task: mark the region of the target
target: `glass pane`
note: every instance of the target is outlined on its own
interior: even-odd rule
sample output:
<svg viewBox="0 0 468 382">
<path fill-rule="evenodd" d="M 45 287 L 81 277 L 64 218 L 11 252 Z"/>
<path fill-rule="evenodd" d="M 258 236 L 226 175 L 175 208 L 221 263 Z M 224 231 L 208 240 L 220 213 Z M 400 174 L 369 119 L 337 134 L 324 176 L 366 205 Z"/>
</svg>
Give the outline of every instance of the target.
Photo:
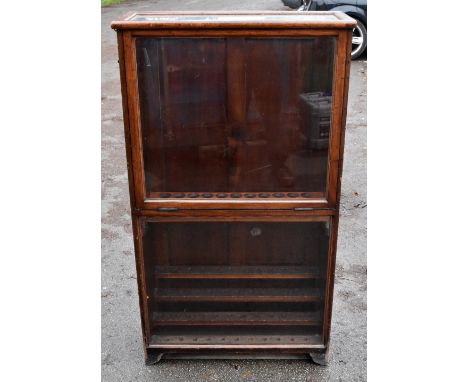
<svg viewBox="0 0 468 382">
<path fill-rule="evenodd" d="M 169 197 L 251 197 L 323 197 L 327 187 L 327 166 L 335 41 L 334 37 L 288 38 L 171 38 L 139 37 L 136 42 L 140 109 L 146 196 L 150 198 Z"/>
<path fill-rule="evenodd" d="M 232 14 L 220 15 L 165 15 L 137 14 L 130 18 L 129 21 L 197 21 L 206 22 L 210 21 L 217 22 L 240 22 L 263 21 L 269 21 L 296 22 L 301 21 L 305 22 L 310 21 L 334 21 L 338 20 L 336 16 L 332 14 L 312 14 L 304 13 L 296 14 L 292 13 L 285 15 L 274 14 L 270 15 L 236 15 Z"/>
<path fill-rule="evenodd" d="M 144 223 L 143 240 L 151 332 L 151 342 L 158 344 L 189 343 L 206 344 L 221 343 L 244 344 L 291 343 L 320 344 L 322 339 L 323 304 L 329 235 L 327 222 L 176 222 L 165 223 Z"/>
</svg>

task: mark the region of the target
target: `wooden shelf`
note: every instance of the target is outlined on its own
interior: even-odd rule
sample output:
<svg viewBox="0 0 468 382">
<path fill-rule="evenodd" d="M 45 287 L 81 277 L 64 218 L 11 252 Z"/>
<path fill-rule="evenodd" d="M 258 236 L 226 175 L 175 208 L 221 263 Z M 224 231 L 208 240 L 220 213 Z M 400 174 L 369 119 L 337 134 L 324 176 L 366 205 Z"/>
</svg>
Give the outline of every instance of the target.
<svg viewBox="0 0 468 382">
<path fill-rule="evenodd" d="M 321 300 L 320 290 L 313 288 L 216 288 L 212 289 L 206 288 L 156 288 L 154 292 L 155 299 L 160 302 L 169 301 L 218 301 L 241 302 L 309 302 Z"/>
<path fill-rule="evenodd" d="M 298 347 L 310 346 L 319 347 L 323 345 L 322 338 L 320 335 L 153 335 L 150 339 L 150 345 L 160 348 L 183 347 L 211 348 L 215 347 L 222 348 L 250 346 L 261 347 L 273 347 L 277 346 Z"/>
<path fill-rule="evenodd" d="M 281 192 L 209 192 L 155 192 L 153 191 L 148 193 L 148 197 L 152 199 L 187 199 L 191 200 L 198 199 L 231 199 L 235 200 L 242 199 L 276 199 L 274 200 L 283 199 L 289 199 L 306 200 L 323 198 L 325 196 L 323 192 L 302 192 L 304 191 L 289 192 L 285 191 Z M 191 132 L 191 139 L 193 142 L 193 132 Z"/>
<path fill-rule="evenodd" d="M 318 269 L 313 267 L 300 266 L 165 266 L 156 268 L 156 277 L 163 279 L 316 279 L 320 277 L 320 273 Z"/>
<path fill-rule="evenodd" d="M 226 325 L 313 325 L 322 325 L 321 315 L 316 312 L 159 312 L 152 315 L 152 322 L 153 326 L 169 326 L 192 325 L 203 326 Z"/>
</svg>

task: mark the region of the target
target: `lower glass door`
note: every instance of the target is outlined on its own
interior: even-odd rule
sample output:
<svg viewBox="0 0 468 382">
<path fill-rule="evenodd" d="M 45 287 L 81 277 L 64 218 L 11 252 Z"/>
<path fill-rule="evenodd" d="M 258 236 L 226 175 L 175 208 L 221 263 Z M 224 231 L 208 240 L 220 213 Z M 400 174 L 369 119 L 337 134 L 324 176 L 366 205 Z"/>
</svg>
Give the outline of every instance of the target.
<svg viewBox="0 0 468 382">
<path fill-rule="evenodd" d="M 148 313 L 150 325 L 150 345 L 194 345 L 208 347 L 212 345 L 317 345 L 322 343 L 323 307 L 329 240 L 329 217 L 322 217 L 322 221 L 290 222 L 242 221 L 220 222 L 154 222 L 148 221 L 142 224 L 143 251 L 148 299 Z"/>
</svg>

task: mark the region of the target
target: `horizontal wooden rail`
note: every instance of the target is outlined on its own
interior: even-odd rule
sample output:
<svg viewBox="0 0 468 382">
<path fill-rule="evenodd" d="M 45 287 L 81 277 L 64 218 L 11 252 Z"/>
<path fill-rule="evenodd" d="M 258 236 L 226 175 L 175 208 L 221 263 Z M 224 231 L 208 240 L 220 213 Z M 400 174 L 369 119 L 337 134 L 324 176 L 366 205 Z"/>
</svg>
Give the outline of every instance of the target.
<svg viewBox="0 0 468 382">
<path fill-rule="evenodd" d="M 177 266 L 156 267 L 156 277 L 164 279 L 314 279 L 323 277 L 316 267 L 283 266 L 198 266 L 187 267 Z"/>
<path fill-rule="evenodd" d="M 309 302 L 321 300 L 320 290 L 315 288 L 215 288 L 211 289 L 207 288 L 157 288 L 154 292 L 154 297 L 158 302 L 173 301 L 218 301 L 241 302 Z"/>
<path fill-rule="evenodd" d="M 316 312 L 160 312 L 152 314 L 152 322 L 153 326 L 171 326 L 190 325 L 205 326 L 228 325 L 305 325 L 316 326 L 322 324 L 321 315 Z"/>
</svg>

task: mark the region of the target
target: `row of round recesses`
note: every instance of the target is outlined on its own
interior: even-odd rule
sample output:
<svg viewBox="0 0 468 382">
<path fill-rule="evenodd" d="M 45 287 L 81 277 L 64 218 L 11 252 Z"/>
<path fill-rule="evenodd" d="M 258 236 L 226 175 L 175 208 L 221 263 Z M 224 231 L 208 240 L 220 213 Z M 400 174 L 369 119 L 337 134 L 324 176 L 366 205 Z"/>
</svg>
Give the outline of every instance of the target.
<svg viewBox="0 0 468 382">
<path fill-rule="evenodd" d="M 170 193 L 160 193 L 160 198 L 217 198 L 221 199 L 228 198 L 250 198 L 284 198 L 286 197 L 291 198 L 295 198 L 300 197 L 309 198 L 313 197 L 313 194 L 305 192 L 303 193 L 297 193 L 293 192 L 285 193 L 281 192 L 269 193 L 262 192 L 262 193 L 203 193 Z"/>
</svg>

